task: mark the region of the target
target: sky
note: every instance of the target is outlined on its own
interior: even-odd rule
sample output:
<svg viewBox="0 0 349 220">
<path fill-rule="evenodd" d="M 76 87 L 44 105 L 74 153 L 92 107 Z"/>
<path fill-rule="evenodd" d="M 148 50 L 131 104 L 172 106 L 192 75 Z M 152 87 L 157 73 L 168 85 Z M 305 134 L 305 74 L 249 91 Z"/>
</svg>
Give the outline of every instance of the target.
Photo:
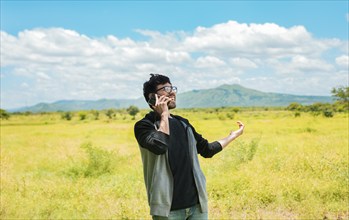
<svg viewBox="0 0 349 220">
<path fill-rule="evenodd" d="M 1 109 L 10 109 L 34 105 L 43 102 L 49 103 L 62 100 L 132 99 L 141 97 L 143 83 L 148 80 L 150 73 L 157 73 L 169 76 L 173 85 L 177 86 L 180 93 L 193 90 L 213 88 L 225 84 L 239 84 L 245 87 L 262 91 L 302 95 L 316 95 L 329 96 L 333 87 L 348 86 L 348 71 L 349 65 L 348 48 L 349 0 L 333 1 L 195 1 L 28 1 L 1 0 Z"/>
</svg>

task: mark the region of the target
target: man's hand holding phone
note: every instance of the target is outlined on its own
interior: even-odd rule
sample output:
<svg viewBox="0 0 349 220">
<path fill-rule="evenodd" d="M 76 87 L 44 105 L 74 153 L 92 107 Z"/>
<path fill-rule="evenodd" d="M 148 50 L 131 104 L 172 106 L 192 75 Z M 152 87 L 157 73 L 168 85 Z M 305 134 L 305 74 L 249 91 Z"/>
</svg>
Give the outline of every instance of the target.
<svg viewBox="0 0 349 220">
<path fill-rule="evenodd" d="M 158 114 L 162 116 L 162 115 L 166 114 L 165 115 L 169 116 L 169 111 L 168 104 L 172 99 L 166 96 L 160 96 L 156 94 L 151 94 L 151 96 L 148 102 Z"/>
</svg>

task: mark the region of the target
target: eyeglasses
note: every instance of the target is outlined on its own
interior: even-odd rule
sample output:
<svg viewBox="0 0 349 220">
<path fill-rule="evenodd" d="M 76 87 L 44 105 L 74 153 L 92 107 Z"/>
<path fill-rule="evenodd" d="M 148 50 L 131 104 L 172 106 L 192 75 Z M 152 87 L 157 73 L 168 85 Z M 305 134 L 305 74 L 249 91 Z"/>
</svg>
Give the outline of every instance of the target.
<svg viewBox="0 0 349 220">
<path fill-rule="evenodd" d="M 177 87 L 175 86 L 165 86 L 163 87 L 162 87 L 156 90 L 156 92 L 160 90 L 163 90 L 168 93 L 174 92 L 177 93 Z"/>
</svg>

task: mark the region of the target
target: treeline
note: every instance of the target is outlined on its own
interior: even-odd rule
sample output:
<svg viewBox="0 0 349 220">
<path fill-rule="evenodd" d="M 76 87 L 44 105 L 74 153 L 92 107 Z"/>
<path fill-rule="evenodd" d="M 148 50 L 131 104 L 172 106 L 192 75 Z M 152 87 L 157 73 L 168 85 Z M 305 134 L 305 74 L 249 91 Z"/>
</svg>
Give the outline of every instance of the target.
<svg viewBox="0 0 349 220">
<path fill-rule="evenodd" d="M 323 116 L 328 117 L 333 117 L 334 113 L 337 112 L 348 112 L 349 110 L 349 87 L 340 87 L 338 88 L 333 88 L 331 92 L 332 96 L 336 98 L 336 100 L 333 104 L 327 103 L 316 103 L 309 105 L 302 105 L 299 103 L 292 103 L 285 109 L 287 110 L 294 111 L 295 113 L 295 117 L 300 116 L 300 112 L 309 112 L 313 114 L 314 115 L 318 115 L 323 114 Z"/>
<path fill-rule="evenodd" d="M 122 119 L 126 119 L 126 115 L 128 115 L 132 116 L 132 119 L 135 119 L 135 117 L 139 111 L 140 111 L 138 107 L 132 105 L 126 109 L 110 109 L 98 111 L 97 110 L 83 111 L 78 112 L 78 116 L 80 120 L 85 120 L 89 114 L 90 115 L 91 115 L 93 120 L 99 120 L 101 115 L 105 115 L 108 119 L 114 119 L 118 116 L 120 116 L 124 118 Z M 72 118 L 74 113 L 70 112 L 63 112 L 61 115 L 62 119 L 69 120 L 73 119 Z"/>
<path fill-rule="evenodd" d="M 309 105 L 302 105 L 298 103 L 291 103 L 287 108 L 286 106 L 286 110 L 294 111 L 295 118 L 301 115 L 301 112 L 308 112 L 316 116 L 321 114 L 326 117 L 333 117 L 336 111 L 337 112 L 344 112 L 348 111 L 348 107 L 342 104 L 337 103 L 333 104 L 325 103 L 316 103 Z"/>
<path fill-rule="evenodd" d="M 62 119 L 70 121 L 74 118 L 78 118 L 80 120 L 88 120 L 86 119 L 98 120 L 104 117 L 108 119 L 112 119 L 121 118 L 125 119 L 128 115 L 132 117 L 133 120 L 137 114 L 141 110 L 137 107 L 132 105 L 125 109 L 115 109 L 97 110 L 93 110 L 71 111 L 67 111 L 47 112 L 43 112 L 35 113 L 27 111 L 25 112 L 18 112 L 10 113 L 3 109 L 0 109 L 0 118 L 5 120 L 9 119 L 11 115 L 22 115 L 26 116 L 35 115 L 48 115 L 52 114 L 53 115 L 60 114 L 61 118 Z"/>
</svg>

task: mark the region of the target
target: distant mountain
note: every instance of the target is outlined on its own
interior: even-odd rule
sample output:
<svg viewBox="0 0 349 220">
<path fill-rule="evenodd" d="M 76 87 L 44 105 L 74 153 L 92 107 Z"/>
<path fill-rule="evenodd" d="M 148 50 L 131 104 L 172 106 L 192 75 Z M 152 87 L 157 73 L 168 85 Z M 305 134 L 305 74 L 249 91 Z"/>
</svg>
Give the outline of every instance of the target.
<svg viewBox="0 0 349 220">
<path fill-rule="evenodd" d="M 329 103 L 333 102 L 333 98 L 329 96 L 305 96 L 284 94 L 272 93 L 268 93 L 246 88 L 236 84 L 232 85 L 223 85 L 216 88 L 203 90 L 195 90 L 188 92 L 179 94 L 177 105 L 182 108 L 205 107 L 239 106 L 286 106 L 293 102 L 297 102 L 304 105 L 308 105 L 316 102 L 320 102 Z"/>
<path fill-rule="evenodd" d="M 329 103 L 333 102 L 333 98 L 329 96 L 305 96 L 284 94 L 272 93 L 268 93 L 246 88 L 236 84 L 232 85 L 223 85 L 216 88 L 201 90 L 195 90 L 178 94 L 177 101 L 177 108 L 199 108 L 212 107 L 235 106 L 286 106 L 293 102 L 297 102 L 304 105 L 308 105 L 317 102 Z M 63 100 L 52 103 L 40 103 L 33 106 L 9 110 L 12 112 L 23 112 L 27 111 L 34 112 L 73 111 L 84 110 L 100 110 L 114 108 L 126 108 L 132 105 L 134 105 L 140 108 L 148 108 L 143 97 L 136 99 L 104 99 L 92 101 L 84 100 Z"/>
<path fill-rule="evenodd" d="M 28 111 L 33 112 L 43 112 L 66 111 L 90 110 L 100 110 L 114 108 L 125 108 L 131 105 L 135 105 L 141 108 L 145 108 L 146 104 L 143 98 L 137 99 L 119 99 L 121 100 L 113 99 L 89 100 L 61 100 L 56 102 L 50 103 L 40 103 L 33 106 L 20 108 L 16 109 L 10 109 L 9 112 L 24 112 Z M 144 103 L 142 106 L 142 101 Z"/>
</svg>

